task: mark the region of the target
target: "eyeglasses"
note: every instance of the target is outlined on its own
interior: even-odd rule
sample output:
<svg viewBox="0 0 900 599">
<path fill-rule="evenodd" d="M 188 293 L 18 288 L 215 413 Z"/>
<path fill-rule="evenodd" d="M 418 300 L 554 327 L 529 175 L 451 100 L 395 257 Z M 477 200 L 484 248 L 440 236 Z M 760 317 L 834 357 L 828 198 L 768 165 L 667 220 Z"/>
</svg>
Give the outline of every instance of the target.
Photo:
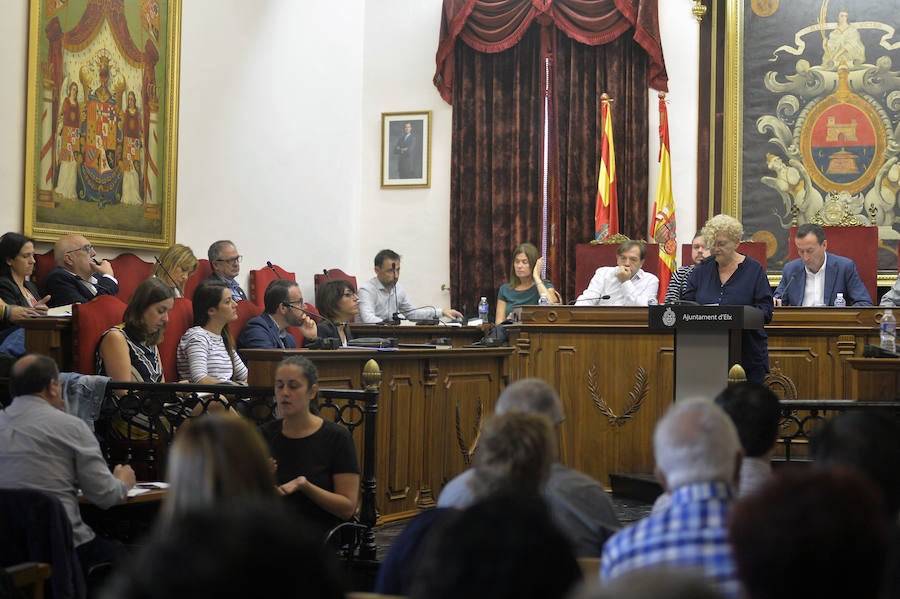
<svg viewBox="0 0 900 599">
<path fill-rule="evenodd" d="M 67 251 L 67 252 L 64 253 L 67 254 L 79 251 L 83 251 L 88 254 L 89 254 L 94 250 L 94 246 L 91 244 L 87 244 L 87 245 Z"/>
<path fill-rule="evenodd" d="M 357 292 L 353 292 L 347 291 L 342 294 L 342 297 L 347 298 L 359 297 Z"/>
<path fill-rule="evenodd" d="M 294 309 L 300 310 L 306 312 L 302 298 L 299 302 L 283 302 L 283 305 L 287 306 Z"/>
<path fill-rule="evenodd" d="M 237 256 L 232 258 L 226 259 L 217 259 L 213 261 L 215 262 L 223 262 L 234 265 L 239 263 L 242 261 L 242 257 L 243 256 L 239 255 Z"/>
</svg>

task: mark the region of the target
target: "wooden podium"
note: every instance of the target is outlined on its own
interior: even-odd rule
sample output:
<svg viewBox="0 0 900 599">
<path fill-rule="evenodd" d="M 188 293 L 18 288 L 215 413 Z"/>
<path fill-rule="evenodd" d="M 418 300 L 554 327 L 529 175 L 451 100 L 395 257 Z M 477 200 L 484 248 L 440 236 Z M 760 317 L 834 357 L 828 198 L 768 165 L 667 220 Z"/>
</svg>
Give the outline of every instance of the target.
<svg viewBox="0 0 900 599">
<path fill-rule="evenodd" d="M 675 358 L 674 362 L 675 396 L 676 401 L 693 397 L 710 397 L 726 386 L 729 368 L 741 359 L 741 333 L 746 329 L 760 329 L 764 327 L 763 311 L 751 306 L 713 306 L 662 305 L 650 307 L 648 311 L 648 326 L 652 329 L 675 329 Z"/>
</svg>

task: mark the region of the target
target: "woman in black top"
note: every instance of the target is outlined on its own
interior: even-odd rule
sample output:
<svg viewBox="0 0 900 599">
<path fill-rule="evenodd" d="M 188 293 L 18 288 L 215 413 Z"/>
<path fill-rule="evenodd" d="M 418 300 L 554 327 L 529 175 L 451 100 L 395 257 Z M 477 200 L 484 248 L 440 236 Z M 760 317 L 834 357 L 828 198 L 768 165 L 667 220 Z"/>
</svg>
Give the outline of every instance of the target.
<svg viewBox="0 0 900 599">
<path fill-rule="evenodd" d="M 349 326 L 354 320 L 359 311 L 359 300 L 358 295 L 351 283 L 345 280 L 331 280 L 320 285 L 316 292 L 316 306 L 319 314 L 328 320 L 323 320 L 318 323 L 318 335 L 319 339 L 338 338 L 342 346 L 346 346 L 353 337 Z"/>
</svg>

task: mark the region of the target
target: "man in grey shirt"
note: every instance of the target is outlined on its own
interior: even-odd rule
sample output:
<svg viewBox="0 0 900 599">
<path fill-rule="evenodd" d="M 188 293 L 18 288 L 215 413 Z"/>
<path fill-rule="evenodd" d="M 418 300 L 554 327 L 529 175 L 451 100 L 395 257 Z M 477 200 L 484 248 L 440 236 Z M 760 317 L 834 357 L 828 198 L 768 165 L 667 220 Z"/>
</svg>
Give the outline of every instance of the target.
<svg viewBox="0 0 900 599">
<path fill-rule="evenodd" d="M 111 474 L 102 454 L 97 439 L 83 420 L 64 412 L 65 404 L 61 394 L 58 369 L 54 361 L 46 356 L 31 354 L 20 359 L 13 365 L 10 375 L 10 388 L 14 399 L 8 407 L 0 412 L 0 488 L 40 490 L 57 497 L 64 508 L 73 529 L 73 540 L 83 569 L 87 572 L 95 564 L 115 561 L 115 545 L 109 540 L 96 536 L 93 530 L 82 521 L 78 503 L 79 489 L 90 502 L 104 509 L 122 502 L 135 482 L 135 474 L 130 466 L 117 465 Z"/>
<path fill-rule="evenodd" d="M 605 540 L 620 528 L 611 500 L 598 481 L 576 470 L 568 468 L 557 462 L 553 462 L 543 493 L 550 509 L 553 520 L 570 541 L 577 556 L 582 557 L 599 557 Z M 540 414 L 548 418 L 558 427 L 563 421 L 561 402 L 556 391 L 542 379 L 528 378 L 513 383 L 502 392 L 498 399 L 495 409 L 497 415 L 512 411 Z M 469 485 L 475 471 L 469 469 L 446 484 L 439 497 L 438 507 L 451 507 L 464 508 L 474 502 L 475 495 Z"/>
</svg>

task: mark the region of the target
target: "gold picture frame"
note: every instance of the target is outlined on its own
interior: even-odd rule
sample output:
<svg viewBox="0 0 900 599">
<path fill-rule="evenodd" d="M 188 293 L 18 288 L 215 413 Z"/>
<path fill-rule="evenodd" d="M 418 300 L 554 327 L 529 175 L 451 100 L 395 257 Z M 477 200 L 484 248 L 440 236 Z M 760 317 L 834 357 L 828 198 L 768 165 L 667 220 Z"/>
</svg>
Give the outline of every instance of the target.
<svg viewBox="0 0 900 599">
<path fill-rule="evenodd" d="M 134 248 L 165 248 L 175 241 L 175 233 L 181 0 L 33 0 L 30 5 L 25 165 L 24 233 L 40 241 L 53 241 L 70 232 L 84 233 L 97 245 Z"/>
<path fill-rule="evenodd" d="M 431 133 L 432 111 L 417 111 L 415 112 L 404 112 L 382 113 L 381 188 L 429 188 L 431 172 Z"/>
</svg>

